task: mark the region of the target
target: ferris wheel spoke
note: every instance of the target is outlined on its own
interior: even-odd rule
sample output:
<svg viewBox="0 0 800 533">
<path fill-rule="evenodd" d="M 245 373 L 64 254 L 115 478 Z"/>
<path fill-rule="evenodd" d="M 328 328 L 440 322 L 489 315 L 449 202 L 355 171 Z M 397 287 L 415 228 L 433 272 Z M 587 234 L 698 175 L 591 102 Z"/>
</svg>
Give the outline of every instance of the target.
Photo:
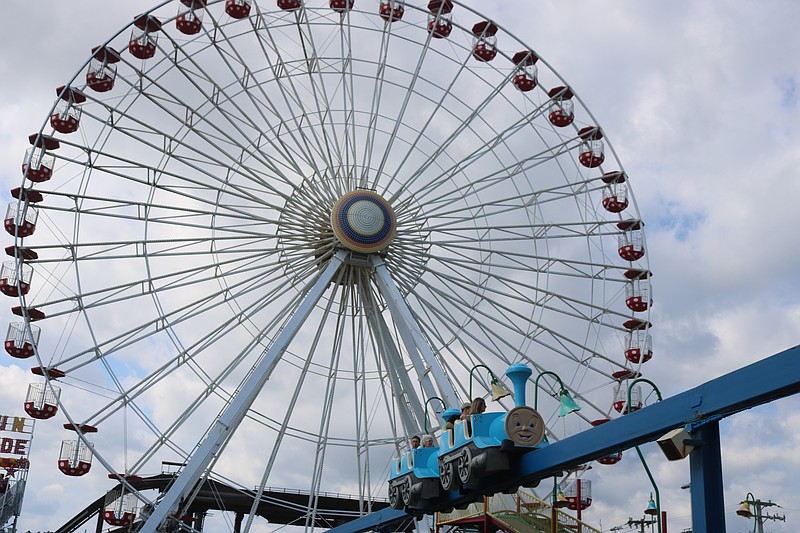
<svg viewBox="0 0 800 533">
<path fill-rule="evenodd" d="M 138 127 L 133 129 L 117 122 L 116 131 L 126 134 L 137 146 L 151 150 L 162 158 L 178 162 L 187 169 L 180 173 L 139 163 L 120 154 L 112 153 L 101 147 L 94 147 L 92 151 L 93 157 L 86 163 L 94 170 L 103 172 L 115 177 L 119 177 L 147 187 L 167 188 L 173 193 L 184 195 L 187 191 L 214 190 L 221 191 L 224 186 L 227 194 L 237 194 L 241 199 L 259 204 L 263 198 L 249 191 L 244 186 L 228 185 L 226 178 L 231 172 L 231 164 L 237 162 L 231 158 L 227 161 L 212 157 L 208 152 L 203 152 L 196 146 L 177 137 L 153 128 L 129 115 L 125 117 L 138 123 Z M 260 186 L 264 180 L 252 173 L 250 178 Z M 163 177 L 175 180 L 176 184 L 171 186 L 163 184 Z M 208 178 L 209 182 L 200 181 L 195 175 Z M 178 148 L 185 150 L 186 154 L 177 153 Z M 179 184 L 184 184 L 186 191 L 182 191 Z M 219 172 L 211 172 L 209 166 Z M 102 164 L 107 159 L 110 164 Z M 143 135 L 143 130 L 150 135 Z M 130 171 L 122 172 L 122 168 Z M 209 186 L 215 182 L 217 186 Z M 193 176 L 189 177 L 190 171 Z M 160 140 L 160 144 L 155 141 Z"/>
<path fill-rule="evenodd" d="M 441 93 L 441 97 L 434 105 L 434 109 L 430 112 L 426 121 L 422 126 L 406 151 L 404 156 L 400 161 L 386 184 L 387 188 L 392 185 L 398 178 L 403 168 L 408 161 L 420 142 L 425 137 L 425 133 L 443 107 L 444 102 L 447 98 L 452 96 L 452 91 L 457 82 L 459 77 L 464 71 L 466 67 L 466 60 L 460 64 L 452 78 L 449 85 Z M 458 135 L 477 115 L 477 111 L 472 111 L 466 119 L 460 118 L 465 121 L 460 124 L 450 136 L 443 141 L 443 146 L 448 146 Z M 417 169 L 417 174 L 422 173 L 425 169 L 435 157 L 445 152 L 444 148 L 438 147 L 423 165 L 422 163 L 422 168 Z M 414 178 L 413 173 L 409 180 L 403 180 L 409 184 L 413 184 Z"/>
<path fill-rule="evenodd" d="M 244 257 L 236 257 L 223 261 L 193 266 L 189 268 L 158 275 L 147 274 L 142 278 L 119 284 L 101 287 L 93 290 L 85 290 L 70 297 L 38 303 L 39 307 L 46 309 L 66 303 L 73 304 L 84 310 L 125 300 L 143 297 L 153 293 L 167 291 L 220 279 L 219 268 L 243 263 L 243 266 L 229 269 L 223 277 L 231 276 L 245 272 L 255 272 L 254 277 L 259 278 L 267 277 L 260 262 L 263 258 L 263 254 L 257 253 L 252 253 Z M 56 309 L 47 315 L 51 317 L 71 312 L 71 308 L 60 312 Z M 213 292 L 214 296 L 230 291 L 229 287 Z"/>
<path fill-rule="evenodd" d="M 172 311 L 168 314 L 162 313 L 155 319 L 147 321 L 138 326 L 102 341 L 98 340 L 95 348 L 61 359 L 58 364 L 73 363 L 74 367 L 70 367 L 63 369 L 68 373 L 85 364 L 90 363 L 98 357 L 105 357 L 120 350 L 139 344 L 151 337 L 163 331 L 168 323 L 174 326 L 192 319 L 215 308 L 229 304 L 231 297 L 219 301 L 216 294 L 212 294 L 203 300 L 185 305 Z M 259 301 L 249 307 L 241 309 L 239 314 L 232 315 L 228 320 L 220 324 L 212 333 L 220 332 L 224 334 L 232 330 L 241 323 L 243 317 L 247 317 L 264 308 L 265 303 Z M 190 360 L 191 350 L 198 346 L 207 347 L 205 337 L 201 338 L 196 344 L 178 352 L 170 362 Z M 272 321 L 263 327 L 275 330 L 282 315 L 277 313 Z M 278 285 L 273 288 L 272 295 L 277 298 L 287 290 L 282 285 Z M 253 291 L 258 286 L 262 286 L 257 278 L 247 290 Z M 79 362 L 81 357 L 89 357 L 85 361 Z"/>
<path fill-rule="evenodd" d="M 166 204 L 131 200 L 120 198 L 98 197 L 86 195 L 79 196 L 55 191 L 49 191 L 45 193 L 53 197 L 60 197 L 68 201 L 67 205 L 80 201 L 83 205 L 82 215 L 89 216 L 145 221 L 149 224 L 176 224 L 187 227 L 208 230 L 208 220 L 214 217 L 217 221 L 213 227 L 218 231 L 241 231 L 248 226 L 258 226 L 278 221 L 260 217 L 256 210 L 246 211 L 234 205 L 220 206 L 225 209 L 202 209 L 198 207 L 182 206 L 176 203 Z M 40 211 L 52 211 L 71 212 L 68 207 L 48 204 L 41 205 Z M 219 220 L 242 222 L 239 226 L 231 224 L 221 224 Z M 255 236 L 254 230 L 249 234 Z M 192 221 L 198 218 L 198 222 Z"/>
<path fill-rule="evenodd" d="M 491 232 L 502 236 L 496 240 L 500 241 L 517 238 L 528 239 L 532 237 L 573 238 L 600 237 L 617 236 L 620 232 L 615 220 L 604 220 L 598 217 L 594 220 L 587 218 L 583 220 L 563 220 L 556 222 L 521 224 L 490 225 L 476 224 L 469 225 L 467 216 L 455 217 L 461 210 L 455 210 L 448 214 L 448 220 L 427 227 L 447 233 L 450 237 L 467 241 L 467 234 L 479 232 Z"/>
<path fill-rule="evenodd" d="M 460 133 L 469 127 L 469 122 L 464 122 L 456 129 L 449 136 L 427 159 L 406 181 L 406 186 L 410 186 L 424 175 L 428 181 L 426 185 L 438 183 L 447 179 L 454 174 L 467 171 L 470 167 L 482 161 L 484 157 L 492 156 L 494 151 L 518 134 L 523 135 L 528 132 L 532 122 L 543 115 L 547 108 L 545 102 L 527 114 L 523 114 L 514 122 L 504 129 L 498 131 L 492 128 L 492 137 L 483 138 L 481 143 L 473 150 L 443 169 L 439 174 L 428 177 L 427 171 L 433 164 L 438 162 L 441 155 L 450 154 L 443 149 L 445 145 L 449 146 L 458 139 Z M 477 109 L 468 118 L 470 122 L 475 119 L 481 110 Z M 497 86 L 491 96 L 493 97 L 498 94 L 502 86 Z M 491 102 L 485 99 L 481 105 L 486 106 Z M 484 127 L 488 127 L 489 123 L 481 118 Z M 508 77 L 503 82 L 508 83 Z"/>
<path fill-rule="evenodd" d="M 402 103 L 396 113 L 395 119 L 390 133 L 387 138 L 386 144 L 375 172 L 375 176 L 379 176 L 383 174 L 393 149 L 410 104 L 415 93 L 417 83 L 419 80 L 426 56 L 430 50 L 430 46 L 433 36 L 429 33 L 421 47 L 420 54 L 414 69 L 411 73 L 410 80 L 407 80 L 407 88 L 403 97 Z M 389 190 L 389 183 L 381 183 L 383 190 Z M 393 202 L 396 198 L 389 198 Z"/>
<path fill-rule="evenodd" d="M 283 418 L 277 431 L 272 451 L 264 468 L 250 515 L 255 517 L 255 509 L 266 486 L 286 436 L 292 420 L 305 383 L 305 379 L 309 374 L 309 370 L 312 363 L 312 357 L 304 357 L 302 369 L 294 387 Z M 336 300 L 332 297 L 327 300 L 322 322 L 318 326 L 309 346 L 309 353 L 316 352 L 320 344 L 325 323 L 334 315 L 332 308 Z M 245 532 L 252 524 L 252 518 L 249 518 L 245 528 Z"/>
<path fill-rule="evenodd" d="M 221 369 L 217 377 L 213 378 L 204 371 L 201 365 L 195 362 L 195 358 L 213 345 L 223 342 L 226 337 L 234 332 L 242 319 L 266 308 L 264 301 L 254 302 L 250 308 L 242 309 L 241 315 L 234 315 L 197 339 L 192 345 L 185 347 L 170 360 L 146 376 L 142 377 L 138 383 L 89 418 L 99 423 L 120 408 L 122 400 L 134 400 L 166 378 L 186 364 L 206 386 L 207 394 L 193 405 L 198 405 L 206 398 L 212 394 L 220 395 L 223 389 L 217 385 L 232 372 L 258 344 L 261 338 L 271 331 L 276 331 L 281 322 L 287 318 L 288 309 L 297 304 L 299 299 L 295 298 L 284 308 L 284 312 L 275 314 L 271 322 L 265 324 L 261 333 L 254 336 L 253 340 L 231 359 L 230 363 Z M 229 400 L 229 393 L 222 393 L 223 400 Z M 167 433 L 173 433 L 178 427 L 173 426 Z M 147 338 L 132 341 L 139 342 Z"/>
<path fill-rule="evenodd" d="M 171 425 L 162 431 L 157 429 L 153 423 L 143 414 L 143 419 L 159 439 L 141 458 L 133 467 L 134 472 L 165 446 L 181 454 L 182 457 L 189 457 L 190 452 L 177 447 L 172 443 L 171 438 L 205 402 L 210 396 L 218 396 L 226 403 L 230 401 L 231 395 L 222 387 L 223 382 L 241 363 L 248 352 L 257 347 L 257 336 L 254 341 L 232 360 L 227 366 L 222 369 L 217 377 L 213 378 L 203 371 L 199 365 L 193 364 L 193 357 L 190 353 L 184 362 L 175 360 L 171 362 L 141 381 L 136 388 L 125 392 L 121 398 L 131 402 L 178 369 L 182 365 L 188 364 L 194 372 L 205 384 L 205 392 L 194 399 L 181 415 L 177 417 Z M 205 338 L 198 342 L 197 346 L 191 347 L 195 354 L 207 348 L 212 342 L 217 342 L 232 330 L 238 320 L 234 318 L 226 324 L 220 326 Z M 112 414 L 113 401 L 107 408 L 100 411 L 89 420 L 100 422 Z"/>
<path fill-rule="evenodd" d="M 334 165 L 326 138 L 323 131 L 323 140 L 320 140 L 317 127 L 311 123 L 309 118 L 311 112 L 306 110 L 303 102 L 307 99 L 300 94 L 299 81 L 295 79 L 298 73 L 309 74 L 315 68 L 316 57 L 310 58 L 306 56 L 295 61 L 288 61 L 284 58 L 285 53 L 277 43 L 281 38 L 288 37 L 290 33 L 282 33 L 276 37 L 273 26 L 264 21 L 263 15 L 259 13 L 254 25 L 256 38 L 267 62 L 274 75 L 276 85 L 287 109 L 297 108 L 300 113 L 290 113 L 282 119 L 286 121 L 291 119 L 307 154 L 315 152 L 329 172 L 333 173 Z M 307 9 L 302 9 L 295 13 L 295 19 L 288 29 L 295 31 L 308 18 Z M 303 34 L 301 30 L 298 34 L 301 38 Z M 275 62 L 270 58 L 275 55 Z"/>
<path fill-rule="evenodd" d="M 338 373 L 342 371 L 341 364 L 342 347 L 344 342 L 346 322 L 342 307 L 346 305 L 348 288 L 345 288 L 339 303 L 340 307 L 335 325 L 329 364 L 331 372 L 325 381 L 325 385 L 321 400 L 321 410 L 314 456 L 314 461 L 310 473 L 311 479 L 310 484 L 311 488 L 308 506 L 311 511 L 306 517 L 306 528 L 310 527 L 315 521 L 318 495 L 322 480 L 326 458 L 327 442 L 333 417 L 333 408 L 334 398 L 337 392 Z"/>
<path fill-rule="evenodd" d="M 367 171 L 371 168 L 372 160 L 376 146 L 376 137 L 381 110 L 384 87 L 386 80 L 387 59 L 392 35 L 392 25 L 387 23 L 381 35 L 380 44 L 375 65 L 374 82 L 368 115 L 368 122 L 363 144 L 362 173 L 359 182 L 359 187 L 375 188 L 375 183 L 379 176 L 368 176 Z"/>
<path fill-rule="evenodd" d="M 220 60 L 224 62 L 230 73 L 237 81 L 244 97 L 248 99 L 253 109 L 260 117 L 261 123 L 257 125 L 253 120 L 248 121 L 255 130 L 269 131 L 271 135 L 261 137 L 272 146 L 274 150 L 273 154 L 286 158 L 290 168 L 296 173 L 302 175 L 303 168 L 314 164 L 314 157 L 307 142 L 299 142 L 293 130 L 287 128 L 282 131 L 283 125 L 287 117 L 281 114 L 277 107 L 261 84 L 249 81 L 254 79 L 256 74 L 250 70 L 249 63 L 242 54 L 238 47 L 234 46 L 233 39 L 226 37 L 226 26 L 215 23 L 215 27 L 224 38 L 219 41 L 229 46 L 220 46 L 214 49 L 218 52 Z M 263 15 L 259 12 L 252 23 L 252 31 L 256 34 L 267 27 L 263 20 Z M 273 74 L 276 81 L 279 77 L 277 69 L 270 66 L 268 71 Z M 249 117 L 248 113 L 242 109 L 238 109 L 243 117 Z M 241 72 L 236 71 L 230 59 L 235 61 Z M 262 48 L 263 56 L 269 59 L 270 55 Z M 301 158 L 302 166 L 291 154 Z M 265 115 L 265 110 L 269 110 L 271 116 Z M 275 128 L 274 123 L 278 124 L 278 129 Z M 287 138 L 293 142 L 286 142 Z"/>
<path fill-rule="evenodd" d="M 491 277 L 494 283 L 491 288 L 486 285 L 476 286 L 474 290 L 480 290 L 505 300 L 518 301 L 521 305 L 530 301 L 530 292 L 536 293 L 541 298 L 534 303 L 538 306 L 579 319 L 594 322 L 598 313 L 627 319 L 627 313 L 617 313 L 593 303 L 550 291 L 544 288 L 522 282 L 510 276 L 505 276 L 497 272 Z M 439 257 L 440 262 L 448 265 L 450 270 L 460 273 L 458 277 L 448 277 L 448 281 L 453 284 L 460 283 L 470 279 L 469 273 L 480 273 L 481 269 L 479 265 L 469 262 L 446 259 Z M 556 301 L 564 307 L 555 307 L 547 302 Z M 513 268 L 508 268 L 507 272 L 512 276 L 517 270 Z M 504 287 L 514 292 L 501 291 L 500 287 Z M 438 275 L 444 275 L 440 270 Z"/>
<path fill-rule="evenodd" d="M 203 98 L 197 105 L 188 102 L 182 97 L 166 88 L 159 80 L 142 73 L 140 80 L 146 80 L 147 84 L 140 92 L 142 97 L 173 118 L 177 123 L 185 126 L 201 140 L 215 149 L 218 154 L 225 155 L 230 159 L 240 152 L 240 161 L 230 161 L 239 164 L 246 158 L 268 169 L 273 176 L 279 177 L 287 183 L 292 182 L 276 164 L 277 159 L 264 157 L 260 150 L 254 148 L 252 140 L 260 137 L 266 125 L 254 122 L 250 112 L 243 109 L 225 87 L 219 86 L 211 75 L 189 54 L 179 54 L 180 46 L 173 39 L 172 44 L 176 52 L 167 56 L 171 58 L 172 70 L 183 75 L 183 79 Z M 249 70 L 244 74 L 231 72 L 232 76 L 231 83 L 242 89 L 251 74 Z M 283 163 L 287 170 L 296 171 L 299 166 L 290 158 Z M 269 190 L 271 184 L 258 182 L 258 175 L 252 174 L 251 178 Z M 290 153 L 279 149 L 276 153 L 285 157 Z M 218 123 L 221 117 L 230 130 Z M 213 50 L 221 51 L 218 47 L 211 46 Z M 141 128 L 141 121 L 136 121 L 136 125 Z M 132 120 L 131 115 L 124 115 L 127 119 Z M 222 59 L 228 58 L 220 53 Z"/>
<path fill-rule="evenodd" d="M 492 309 L 486 310 L 475 308 L 474 312 L 486 320 L 495 324 L 499 330 L 511 331 L 515 335 L 520 335 L 527 338 L 531 335 L 531 330 L 536 330 L 547 333 L 559 342 L 563 342 L 568 346 L 581 352 L 590 354 L 594 357 L 600 357 L 616 365 L 620 364 L 612 359 L 598 353 L 590 347 L 583 344 L 581 340 L 569 338 L 550 327 L 534 320 L 530 317 L 523 314 L 506 303 L 501 302 L 498 298 L 508 299 L 509 295 L 495 290 L 491 290 L 483 286 L 479 287 L 472 286 L 456 277 L 444 275 L 437 271 L 436 276 L 442 278 L 448 282 L 448 286 L 459 289 L 459 295 L 444 291 L 432 285 L 425 287 L 433 294 L 448 301 L 452 304 L 462 306 L 468 304 L 463 295 L 479 296 Z M 546 303 L 559 295 L 549 294 L 536 287 L 530 287 L 535 291 L 544 293 L 537 302 L 538 307 L 572 318 L 597 320 L 593 316 L 582 313 L 578 313 L 573 309 L 563 309 Z M 519 328 L 508 320 L 512 317 L 522 324 L 529 326 L 528 330 Z M 577 362 L 582 361 L 570 352 L 565 351 L 561 354 L 567 356 Z M 531 301 L 524 298 L 518 301 L 525 303 Z M 534 340 L 539 343 L 538 334 Z M 511 296 L 511 301 L 519 298 Z"/>
<path fill-rule="evenodd" d="M 92 169 L 109 173 L 151 187 L 159 186 L 164 187 L 160 182 L 165 178 L 175 179 L 177 183 L 186 183 L 188 191 L 194 188 L 201 190 L 208 189 L 210 183 L 201 181 L 194 176 L 203 176 L 229 191 L 233 190 L 244 199 L 253 202 L 259 202 L 260 198 L 248 191 L 245 187 L 228 185 L 225 179 L 231 172 L 232 166 L 237 169 L 238 161 L 232 157 L 228 157 L 227 161 L 214 156 L 208 151 L 204 151 L 195 144 L 162 131 L 151 127 L 135 117 L 118 112 L 138 127 L 134 127 L 118 122 L 115 127 L 116 131 L 126 134 L 138 148 L 147 149 L 159 155 L 162 161 L 177 162 L 187 169 L 180 173 L 171 170 L 143 165 L 116 153 L 112 153 L 100 147 L 95 146 L 92 152 L 93 158 L 87 163 Z M 215 144 L 211 138 L 206 136 L 204 140 L 214 147 L 214 152 L 220 153 L 224 148 Z M 250 173 L 249 178 L 261 187 L 264 180 L 254 173 Z M 144 178 L 136 176 L 133 172 L 140 174 L 143 169 L 146 173 Z M 121 173 L 120 168 L 130 169 L 131 173 L 127 174 Z M 186 127 L 186 121 L 180 120 L 181 127 Z M 176 191 L 180 188 L 176 184 L 171 190 Z M 107 159 L 109 164 L 102 164 Z M 200 131 L 193 127 L 195 133 Z M 120 162 L 126 166 L 119 167 Z M 180 154 L 179 149 L 186 152 Z"/>
<path fill-rule="evenodd" d="M 153 259 L 159 259 L 175 257 L 206 256 L 208 252 L 209 239 L 205 237 L 200 238 L 90 242 L 84 242 L 68 248 L 60 244 L 37 246 L 36 250 L 40 255 L 37 259 L 29 261 L 30 265 L 37 267 L 37 275 L 44 273 L 59 281 L 63 275 L 57 273 L 58 268 L 64 266 L 64 257 L 70 257 L 73 261 L 85 263 L 97 261 L 135 259 L 146 257 Z M 227 255 L 240 255 L 244 253 L 258 254 L 262 257 L 267 257 L 274 252 L 274 247 L 266 243 L 257 247 L 250 237 L 232 236 L 234 237 L 218 237 L 214 239 L 216 255 L 223 257 Z M 54 281 L 48 284 L 56 288 L 59 283 Z M 48 254 L 52 251 L 60 252 L 58 256 Z"/>
<path fill-rule="evenodd" d="M 328 94 L 327 85 L 323 79 L 322 60 L 319 53 L 323 50 L 315 44 L 315 39 L 309 18 L 309 9 L 301 9 L 297 26 L 298 36 L 301 44 L 304 58 L 307 63 L 309 86 L 319 122 L 319 126 L 328 162 L 328 171 L 333 178 L 339 175 L 338 169 L 344 167 L 343 155 L 334 121 L 331 98 Z M 336 74 L 340 73 L 332 70 Z"/>
<path fill-rule="evenodd" d="M 506 260 L 505 263 L 496 262 L 498 267 L 511 272 L 523 267 L 528 268 L 536 264 L 535 270 L 557 276 L 604 279 L 617 283 L 625 283 L 624 277 L 613 278 L 608 275 L 613 272 L 621 273 L 628 269 L 628 266 L 607 262 L 594 262 L 582 260 L 571 257 L 562 257 L 555 254 L 542 255 L 516 250 L 512 248 L 504 249 L 497 247 L 492 251 L 492 255 Z M 482 249 L 460 235 L 454 235 L 452 239 L 436 243 L 444 249 L 457 250 L 462 254 L 470 252 L 480 253 Z M 517 235 L 507 238 L 494 238 L 494 242 L 511 244 L 532 238 L 531 236 Z M 548 239 L 571 238 L 581 238 L 576 235 L 559 236 L 547 235 Z M 540 237 L 547 234 L 542 234 L 534 237 Z"/>
<path fill-rule="evenodd" d="M 474 121 L 481 122 L 493 132 L 493 137 L 489 139 L 482 139 L 483 143 L 467 157 L 452 165 L 448 171 L 440 175 L 435 181 L 446 175 L 450 175 L 454 172 L 463 171 L 468 165 L 470 161 L 479 160 L 481 155 L 489 154 L 502 142 L 505 135 L 512 133 L 525 126 L 524 118 L 520 118 L 517 122 L 502 132 L 495 131 L 482 114 L 499 94 L 513 76 L 513 72 L 509 74 L 497 84 L 493 86 L 491 90 L 477 106 L 467 105 L 455 97 L 451 91 L 459 80 L 457 80 L 466 67 L 466 60 L 453 78 L 450 85 L 443 93 L 442 99 L 436 103 L 436 107 L 407 150 L 406 154 L 399 164 L 392 179 L 394 179 L 407 163 L 417 146 L 423 138 L 428 128 L 435 120 L 439 111 L 443 109 L 447 97 L 454 98 L 466 108 L 470 109 L 469 116 L 461 117 L 456 127 L 443 139 L 438 142 L 434 151 L 428 155 L 427 159 L 417 164 L 415 169 L 405 180 L 405 186 L 410 187 L 427 171 L 442 154 L 448 154 L 450 146 L 462 137 L 461 135 L 465 130 L 470 129 Z"/>
<path fill-rule="evenodd" d="M 511 177 L 526 174 L 536 167 L 551 161 L 573 150 L 568 140 L 559 145 L 553 146 L 551 150 L 541 152 L 524 158 L 520 158 L 509 164 L 486 174 L 472 181 L 467 196 L 475 195 L 477 191 L 482 191 L 488 188 L 504 183 Z M 445 190 L 436 197 L 431 197 L 432 193 L 437 192 L 447 183 L 441 180 L 419 192 L 418 197 L 434 205 L 449 206 L 444 200 L 456 194 L 461 195 L 464 191 Z M 555 187 L 555 191 L 574 186 L 571 182 L 567 184 Z M 530 193 L 536 197 L 541 193 L 537 190 Z M 434 210 L 431 214 L 439 214 Z M 542 202 L 537 199 L 537 204 Z M 568 193 L 566 191 L 564 195 L 566 197 Z"/>
<path fill-rule="evenodd" d="M 546 188 L 538 189 L 534 191 L 512 195 L 505 193 L 501 196 L 490 200 L 485 197 L 491 196 L 493 191 L 489 188 L 471 188 L 466 191 L 460 191 L 457 200 L 463 201 L 473 197 L 481 199 L 480 203 L 476 204 L 485 218 L 490 219 L 494 217 L 500 220 L 502 215 L 513 214 L 532 205 L 543 206 L 556 202 L 573 201 L 577 190 L 590 188 L 585 186 L 593 180 L 581 180 L 570 183 L 561 184 Z M 465 222 L 470 219 L 470 215 L 466 213 L 463 207 L 453 207 L 454 202 L 451 194 L 442 196 L 432 203 L 448 210 L 433 210 L 436 217 L 446 221 L 434 227 L 441 229 L 460 221 Z M 612 222 L 597 217 L 597 221 L 587 220 L 557 220 L 549 225 L 553 227 L 564 224 L 568 227 L 576 224 L 591 225 L 607 225 Z M 592 206 L 586 206 L 586 211 L 596 216 L 597 210 Z"/>
<path fill-rule="evenodd" d="M 500 315 L 478 311 L 472 320 L 485 325 L 479 327 L 478 332 L 466 327 L 456 318 L 451 317 L 442 304 L 442 300 L 454 306 L 465 303 L 454 294 L 447 294 L 431 289 L 432 294 L 438 298 L 433 301 L 415 292 L 415 297 L 419 299 L 424 313 L 441 326 L 451 335 L 459 334 L 459 349 L 472 353 L 467 345 L 467 339 L 482 347 L 506 364 L 510 364 L 517 360 L 522 359 L 542 370 L 544 369 L 536 360 L 527 355 L 527 351 L 522 351 L 499 332 L 516 329 L 509 327 L 508 319 L 513 313 Z M 517 334 L 524 334 L 527 339 L 550 353 L 559 355 L 569 360 L 611 380 L 609 373 L 593 364 L 591 355 L 587 358 L 580 358 L 573 353 L 577 350 L 584 352 L 587 348 L 561 336 L 551 339 L 556 342 L 547 342 L 543 337 L 543 333 L 553 334 L 549 329 L 526 318 L 518 316 L 520 323 L 533 325 L 540 332 L 534 336 L 518 329 Z M 623 366 L 611 360 L 616 368 Z M 478 362 L 482 359 L 477 357 Z"/>
</svg>

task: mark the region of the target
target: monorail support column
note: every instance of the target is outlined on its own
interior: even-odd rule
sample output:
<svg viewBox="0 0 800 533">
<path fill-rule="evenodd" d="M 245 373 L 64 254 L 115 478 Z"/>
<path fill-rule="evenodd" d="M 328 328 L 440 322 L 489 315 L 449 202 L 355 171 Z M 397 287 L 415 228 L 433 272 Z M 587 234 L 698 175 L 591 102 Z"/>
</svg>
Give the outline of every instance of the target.
<svg viewBox="0 0 800 533">
<path fill-rule="evenodd" d="M 724 501 L 723 490 L 722 467 L 720 448 L 719 422 L 715 420 L 704 424 L 691 432 L 692 442 L 695 446 L 690 455 L 691 494 L 692 510 L 692 532 L 697 533 L 725 533 Z"/>
</svg>

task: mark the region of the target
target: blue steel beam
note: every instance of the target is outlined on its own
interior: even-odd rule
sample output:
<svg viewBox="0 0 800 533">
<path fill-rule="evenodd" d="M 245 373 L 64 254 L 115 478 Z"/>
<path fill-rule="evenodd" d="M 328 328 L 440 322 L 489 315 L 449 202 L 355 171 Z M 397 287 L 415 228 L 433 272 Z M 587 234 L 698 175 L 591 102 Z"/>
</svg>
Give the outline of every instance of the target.
<svg viewBox="0 0 800 533">
<path fill-rule="evenodd" d="M 693 440 L 697 440 L 703 443 L 691 452 L 690 457 L 692 520 L 692 531 L 699 533 L 711 532 L 716 533 L 725 533 L 725 525 L 719 426 L 718 422 L 711 422 L 704 425 L 691 434 Z"/>
<path fill-rule="evenodd" d="M 396 511 L 389 509 L 363 517 L 331 529 L 330 533 L 357 533 L 369 530 L 385 530 L 393 524 L 412 517 L 456 507 L 462 507 L 486 495 L 513 489 L 519 486 L 535 486 L 538 481 L 579 465 L 631 447 L 653 441 L 674 428 L 688 426 L 691 432 L 696 432 L 706 423 L 716 424 L 720 418 L 800 392 L 800 345 L 720 377 L 689 390 L 537 450 L 512 458 L 510 471 L 484 478 L 464 492 L 450 492 L 437 499 L 425 508 Z"/>
</svg>

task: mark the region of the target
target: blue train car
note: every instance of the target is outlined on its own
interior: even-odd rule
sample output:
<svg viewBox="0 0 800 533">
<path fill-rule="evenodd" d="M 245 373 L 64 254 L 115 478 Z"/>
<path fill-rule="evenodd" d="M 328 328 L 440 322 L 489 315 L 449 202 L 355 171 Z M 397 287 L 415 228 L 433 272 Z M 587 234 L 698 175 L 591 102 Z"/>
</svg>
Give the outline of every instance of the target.
<svg viewBox="0 0 800 533">
<path fill-rule="evenodd" d="M 417 507 L 422 501 L 439 496 L 439 487 L 446 491 L 458 490 L 461 486 L 471 484 L 481 477 L 509 469 L 509 454 L 537 448 L 547 443 L 543 440 L 545 432 L 544 422 L 540 414 L 525 404 L 525 385 L 532 372 L 526 365 L 514 364 L 506 372 L 515 389 L 515 407 L 507 412 L 494 412 L 471 415 L 468 420 L 456 420 L 453 429 L 443 432 L 439 448 L 419 448 L 405 452 L 400 458 L 395 460 L 389 482 L 389 495 L 392 508 L 401 509 L 405 506 Z M 445 421 L 461 413 L 455 409 L 448 409 L 442 415 Z"/>
<path fill-rule="evenodd" d="M 425 448 L 421 447 L 403 452 L 400 458 L 394 459 L 391 468 L 389 486 L 389 497 L 391 507 L 398 510 L 408 506 L 415 507 L 423 500 L 435 498 L 439 495 L 440 482 L 439 481 L 438 463 L 439 447 L 433 447 Z"/>
</svg>

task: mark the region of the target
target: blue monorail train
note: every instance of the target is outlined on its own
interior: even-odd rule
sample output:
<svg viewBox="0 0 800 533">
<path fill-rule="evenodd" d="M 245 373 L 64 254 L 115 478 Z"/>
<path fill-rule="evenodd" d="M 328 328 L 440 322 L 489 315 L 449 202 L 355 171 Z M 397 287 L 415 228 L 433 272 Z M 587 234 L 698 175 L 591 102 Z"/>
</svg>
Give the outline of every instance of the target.
<svg viewBox="0 0 800 533">
<path fill-rule="evenodd" d="M 454 491 L 465 485 L 473 483 L 481 477 L 508 470 L 510 453 L 539 448 L 547 442 L 543 440 L 545 432 L 544 422 L 540 414 L 532 408 L 525 405 L 525 388 L 528 377 L 533 373 L 530 368 L 522 364 L 510 365 L 506 373 L 514 387 L 515 407 L 507 412 L 494 412 L 472 415 L 466 420 L 456 420 L 453 430 L 444 430 L 438 447 L 426 448 L 421 447 L 402 453 L 400 458 L 395 459 L 391 468 L 389 483 L 390 506 L 399 510 L 406 506 L 419 507 L 424 501 L 439 497 L 441 487 L 444 491 Z M 445 421 L 461 414 L 458 409 L 448 409 L 441 414 Z"/>
</svg>

